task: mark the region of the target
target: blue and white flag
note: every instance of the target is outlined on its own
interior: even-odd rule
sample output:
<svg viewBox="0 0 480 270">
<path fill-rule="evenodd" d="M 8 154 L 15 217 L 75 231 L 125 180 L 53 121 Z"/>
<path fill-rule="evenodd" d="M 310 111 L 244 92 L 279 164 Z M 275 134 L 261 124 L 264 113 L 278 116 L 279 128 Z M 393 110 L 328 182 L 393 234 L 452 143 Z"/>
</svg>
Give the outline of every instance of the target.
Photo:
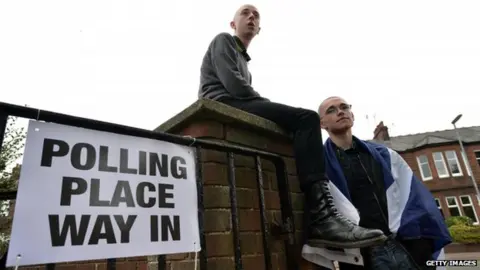
<svg viewBox="0 0 480 270">
<path fill-rule="evenodd" d="M 419 181 L 403 158 L 395 151 L 383 145 L 360 140 L 354 136 L 355 142 L 357 146 L 367 150 L 383 168 L 384 181 L 387 200 L 389 225 L 390 231 L 400 238 L 414 238 L 421 237 L 434 239 L 434 252 L 431 259 L 444 259 L 444 247 L 452 242 L 448 229 L 432 195 L 423 183 Z M 336 156 L 333 143 L 329 138 L 325 144 L 325 159 L 327 176 L 330 180 L 330 191 L 333 197 L 335 205 L 339 212 L 356 224 L 359 224 L 359 214 L 351 202 L 347 182 Z M 359 249 L 344 250 L 345 252 L 332 251 L 324 248 L 316 248 L 304 244 L 301 255 L 308 261 L 334 270 L 333 260 L 359 265 L 364 265 Z"/>
</svg>

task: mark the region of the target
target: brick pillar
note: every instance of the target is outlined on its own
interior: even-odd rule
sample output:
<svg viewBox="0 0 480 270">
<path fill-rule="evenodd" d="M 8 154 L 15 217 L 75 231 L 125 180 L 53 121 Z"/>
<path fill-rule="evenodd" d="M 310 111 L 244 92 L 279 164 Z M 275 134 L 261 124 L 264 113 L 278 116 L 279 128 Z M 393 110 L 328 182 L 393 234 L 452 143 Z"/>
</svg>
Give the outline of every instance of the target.
<svg viewBox="0 0 480 270">
<path fill-rule="evenodd" d="M 287 167 L 296 232 L 296 238 L 298 246 L 296 253 L 303 269 L 313 269 L 311 265 L 300 259 L 303 198 L 299 188 L 293 156 L 293 151 L 290 136 L 272 122 L 235 109 L 220 103 L 207 100 L 199 100 L 155 130 L 160 131 L 250 147 L 275 153 L 283 156 Z M 234 249 L 230 211 L 230 201 L 227 174 L 228 169 L 226 153 L 208 150 L 203 150 L 201 154 L 203 167 L 205 216 L 204 225 L 206 236 L 206 245 L 209 270 L 217 270 L 234 269 Z M 235 156 L 235 167 L 241 247 L 244 269 L 251 269 L 260 270 L 264 269 L 264 259 L 260 219 L 258 192 L 257 188 L 254 159 L 244 156 Z M 281 221 L 280 200 L 276 181 L 275 168 L 269 161 L 262 160 L 266 209 L 269 223 L 275 220 Z M 286 269 L 286 258 L 283 240 L 270 239 L 271 255 L 274 270 L 281 270 Z M 179 254 L 167 257 L 168 269 L 193 269 L 194 254 Z"/>
</svg>

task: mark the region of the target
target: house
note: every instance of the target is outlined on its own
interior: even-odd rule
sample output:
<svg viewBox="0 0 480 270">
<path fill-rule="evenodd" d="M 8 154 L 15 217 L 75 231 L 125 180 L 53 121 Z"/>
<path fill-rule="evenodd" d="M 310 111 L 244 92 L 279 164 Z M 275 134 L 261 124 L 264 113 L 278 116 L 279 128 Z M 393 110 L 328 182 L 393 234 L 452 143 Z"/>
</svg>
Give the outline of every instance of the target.
<svg viewBox="0 0 480 270">
<path fill-rule="evenodd" d="M 478 186 L 480 186 L 480 126 L 457 128 L 466 152 L 466 158 L 462 153 L 455 130 L 446 130 L 392 137 L 388 133 L 388 127 L 384 126 L 383 122 L 379 123 L 374 132 L 373 142 L 381 143 L 398 152 L 410 166 L 417 177 L 427 186 L 434 196 L 438 206 L 445 218 L 453 216 L 466 216 L 471 217 L 475 224 L 480 224 L 480 202 L 473 185 L 472 174 L 475 178 Z M 468 158 L 472 171 L 468 170 L 466 162 Z"/>
</svg>

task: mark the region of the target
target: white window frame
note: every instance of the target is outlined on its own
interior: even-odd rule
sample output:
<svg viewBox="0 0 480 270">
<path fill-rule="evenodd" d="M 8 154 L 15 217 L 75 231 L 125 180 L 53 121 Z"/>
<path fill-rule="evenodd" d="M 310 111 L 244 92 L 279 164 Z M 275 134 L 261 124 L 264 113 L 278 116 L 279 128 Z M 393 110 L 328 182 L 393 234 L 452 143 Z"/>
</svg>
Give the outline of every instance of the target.
<svg viewBox="0 0 480 270">
<path fill-rule="evenodd" d="M 456 177 L 463 176 L 463 172 L 462 167 L 459 161 L 457 154 L 455 150 L 447 150 L 449 151 L 445 151 L 445 156 L 447 160 L 448 168 L 450 172 L 450 174 L 454 177 Z M 459 171 L 459 173 L 453 173 L 451 170 L 450 162 L 448 158 L 447 152 L 453 152 L 454 154 L 455 159 L 454 159 L 457 163 Z"/>
<path fill-rule="evenodd" d="M 480 156 L 477 157 L 477 153 L 480 153 L 480 150 L 475 150 L 474 152 L 476 160 L 478 166 L 480 166 Z"/>
<path fill-rule="evenodd" d="M 480 220 L 473 203 L 472 199 L 470 195 L 460 195 L 459 197 L 460 203 L 462 207 L 463 215 L 466 216 L 464 210 L 463 212 L 463 207 L 468 207 L 468 206 L 472 207 L 474 214 L 476 218 L 477 222 L 475 222 L 472 224 L 478 225 Z M 462 197 L 464 197 L 468 198 L 469 202 L 468 204 L 463 204 L 462 199 Z"/>
<path fill-rule="evenodd" d="M 464 164 L 465 167 L 467 171 L 467 175 L 470 176 L 471 176 L 471 169 L 470 171 L 469 166 L 468 159 L 466 155 L 463 151 L 461 151 L 462 157 Z"/>
<path fill-rule="evenodd" d="M 461 214 L 463 213 L 461 208 L 460 210 L 460 204 L 459 206 L 458 200 L 456 196 L 447 196 L 446 198 L 445 196 L 446 205 L 448 210 L 455 207 L 457 208 L 460 214 L 460 216 L 464 216 Z M 448 202 L 448 200 L 449 198 L 453 198 L 456 204 L 455 206 L 450 206 Z M 450 214 L 450 210 L 449 213 L 450 217 L 451 216 Z"/>
<path fill-rule="evenodd" d="M 424 181 L 432 180 L 433 178 L 433 174 L 428 160 L 428 156 L 426 155 L 420 155 L 416 157 L 417 161 L 417 162 L 422 179 Z M 427 164 L 430 172 L 431 177 L 425 177 L 423 171 L 422 166 L 423 164 Z M 425 163 L 421 163 L 420 161 L 420 157 L 421 157 L 424 156 L 427 160 L 427 162 Z"/>
<path fill-rule="evenodd" d="M 445 213 L 443 212 L 442 205 L 441 200 L 438 198 L 434 198 L 434 199 L 437 204 L 438 201 L 438 208 L 443 215 L 444 217 Z"/>
<path fill-rule="evenodd" d="M 438 202 L 438 208 L 441 209 L 441 200 L 438 198 L 434 198 L 435 201 Z"/>
<path fill-rule="evenodd" d="M 446 163 L 444 156 L 442 152 L 433 152 L 432 155 L 432 160 L 433 158 L 435 169 L 436 167 L 437 174 L 439 177 L 440 178 L 445 178 L 450 177 L 449 168 Z M 441 162 L 442 166 L 443 165 L 446 172 L 446 174 L 441 175 L 439 169 L 437 165 L 437 162 Z M 435 154 L 440 154 L 441 160 L 436 160 L 435 158 Z"/>
</svg>

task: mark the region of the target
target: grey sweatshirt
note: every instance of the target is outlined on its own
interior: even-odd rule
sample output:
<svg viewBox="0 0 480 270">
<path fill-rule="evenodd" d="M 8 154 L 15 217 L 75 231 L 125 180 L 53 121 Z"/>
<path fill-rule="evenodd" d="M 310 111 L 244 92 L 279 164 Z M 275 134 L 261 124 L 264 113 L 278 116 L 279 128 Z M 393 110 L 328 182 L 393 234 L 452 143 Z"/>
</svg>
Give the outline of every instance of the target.
<svg viewBox="0 0 480 270">
<path fill-rule="evenodd" d="M 241 100 L 250 100 L 257 99 L 268 100 L 263 98 L 251 87 L 252 77 L 248 69 L 248 62 L 250 58 L 246 52 L 245 48 L 239 39 L 227 33 L 220 33 L 211 42 L 205 55 L 201 66 L 200 85 L 198 93 L 198 98 L 206 98 L 216 100 L 223 97 L 228 97 Z"/>
</svg>

